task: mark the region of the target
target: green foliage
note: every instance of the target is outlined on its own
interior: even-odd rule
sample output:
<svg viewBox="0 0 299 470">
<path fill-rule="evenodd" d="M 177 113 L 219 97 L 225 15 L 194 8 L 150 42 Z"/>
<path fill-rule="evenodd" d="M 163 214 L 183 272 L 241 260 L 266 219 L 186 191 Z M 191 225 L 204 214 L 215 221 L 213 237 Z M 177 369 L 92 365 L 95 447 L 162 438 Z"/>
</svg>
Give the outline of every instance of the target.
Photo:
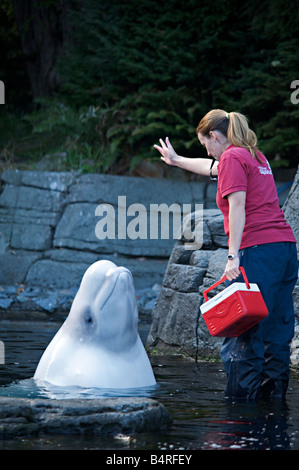
<svg viewBox="0 0 299 470">
<path fill-rule="evenodd" d="M 299 119 L 299 108 L 290 102 L 291 91 L 290 84 L 298 77 L 299 63 L 298 51 L 299 47 L 299 15 L 298 4 L 295 0 L 291 0 L 287 5 L 281 0 L 260 2 L 256 0 L 252 0 L 244 11 L 244 16 L 253 18 L 248 24 L 246 44 L 248 48 L 246 56 L 236 74 L 231 80 L 227 89 L 230 96 L 235 96 L 235 105 L 250 118 L 251 123 L 257 132 L 261 149 L 272 159 L 280 157 L 282 166 L 288 161 L 295 166 L 299 159 L 298 137 Z M 240 38 L 240 32 L 236 32 L 236 38 Z"/>
<path fill-rule="evenodd" d="M 31 100 L 31 96 L 29 82 L 26 72 L 25 62 L 22 53 L 20 39 L 14 16 L 13 2 L 10 0 L 1 0 L 0 5 L 0 45 L 0 79 L 6 84 L 5 95 L 6 103 L 13 103 L 14 107 L 21 107 L 26 103 Z"/>
<path fill-rule="evenodd" d="M 61 61 L 61 73 L 65 80 L 61 88 L 64 98 L 70 103 L 79 107 L 84 103 L 97 106 L 98 125 L 96 129 L 106 170 L 126 155 L 130 157 L 128 163 L 131 169 L 143 158 L 157 158 L 152 146 L 161 135 L 173 135 L 178 146 L 191 148 L 197 140 L 194 131 L 200 106 L 197 102 L 195 89 L 199 66 L 194 60 L 192 43 L 200 33 L 200 18 L 194 15 L 192 9 L 198 2 L 190 1 L 190 10 L 183 12 L 181 2 L 173 1 L 163 6 L 160 2 L 132 1 L 125 3 L 116 0 L 99 2 L 90 0 L 79 7 L 74 19 L 77 37 L 76 46 L 66 60 Z"/>
<path fill-rule="evenodd" d="M 298 163 L 298 140 L 299 108 L 290 102 L 290 83 L 298 78 L 299 52 L 298 32 L 299 18 L 297 0 L 289 0 L 287 5 L 280 0 L 253 0 L 240 3 L 235 0 L 199 0 L 170 0 L 163 2 L 156 0 L 129 0 L 125 2 L 118 0 L 75 0 L 72 16 L 73 30 L 73 46 L 57 61 L 62 82 L 56 97 L 40 101 L 36 111 L 26 116 L 26 124 L 32 128 L 32 138 L 38 137 L 46 142 L 52 139 L 54 152 L 59 148 L 67 153 L 69 167 L 79 168 L 83 171 L 117 172 L 120 168 L 131 169 L 143 158 L 159 158 L 152 145 L 161 137 L 170 136 L 177 151 L 187 156 L 204 156 L 194 131 L 202 116 L 213 107 L 245 113 L 259 138 L 260 147 L 271 161 L 280 158 L 281 165 Z"/>
</svg>

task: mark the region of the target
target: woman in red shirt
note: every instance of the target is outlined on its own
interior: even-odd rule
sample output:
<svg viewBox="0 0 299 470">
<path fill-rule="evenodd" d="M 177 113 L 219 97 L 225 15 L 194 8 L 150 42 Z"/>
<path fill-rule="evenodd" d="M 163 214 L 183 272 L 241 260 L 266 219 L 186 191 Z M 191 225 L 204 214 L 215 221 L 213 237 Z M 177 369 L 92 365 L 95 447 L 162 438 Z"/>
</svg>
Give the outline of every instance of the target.
<svg viewBox="0 0 299 470">
<path fill-rule="evenodd" d="M 168 138 L 154 147 L 161 153 L 163 162 L 203 175 L 218 178 L 216 202 L 224 217 L 224 228 L 229 240 L 229 253 L 224 272 L 228 280 L 233 282 L 240 275 L 239 266 L 244 266 L 249 282 L 257 282 L 269 311 L 267 318 L 237 338 L 225 338 L 221 350 L 221 355 L 228 378 L 226 394 L 229 398 L 252 400 L 262 398 L 285 399 L 289 378 L 290 344 L 294 334 L 294 311 L 292 293 L 298 274 L 298 267 L 296 241 L 291 228 L 285 220 L 283 212 L 280 207 L 276 187 L 270 166 L 266 158 L 257 148 L 256 134 L 248 127 L 247 119 L 242 114 L 215 109 L 209 112 L 200 122 L 197 128 L 197 134 L 200 142 L 206 149 L 209 157 L 213 157 L 214 167 L 210 159 L 192 159 L 177 155 Z"/>
</svg>

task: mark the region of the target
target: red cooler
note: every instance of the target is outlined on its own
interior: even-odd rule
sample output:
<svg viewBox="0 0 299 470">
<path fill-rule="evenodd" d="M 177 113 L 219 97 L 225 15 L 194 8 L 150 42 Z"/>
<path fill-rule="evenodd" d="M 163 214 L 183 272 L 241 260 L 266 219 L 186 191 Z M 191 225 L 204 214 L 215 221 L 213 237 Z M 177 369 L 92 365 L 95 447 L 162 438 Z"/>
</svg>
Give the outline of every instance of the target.
<svg viewBox="0 0 299 470">
<path fill-rule="evenodd" d="M 207 293 L 227 279 L 225 275 L 217 282 L 203 292 L 204 297 L 206 301 L 200 308 L 202 315 L 211 335 L 223 337 L 235 337 L 240 335 L 263 319 L 268 315 L 268 311 L 257 284 L 249 284 L 248 280 L 245 273 L 244 268 L 240 267 L 245 283 L 235 282 L 208 301 Z"/>
</svg>

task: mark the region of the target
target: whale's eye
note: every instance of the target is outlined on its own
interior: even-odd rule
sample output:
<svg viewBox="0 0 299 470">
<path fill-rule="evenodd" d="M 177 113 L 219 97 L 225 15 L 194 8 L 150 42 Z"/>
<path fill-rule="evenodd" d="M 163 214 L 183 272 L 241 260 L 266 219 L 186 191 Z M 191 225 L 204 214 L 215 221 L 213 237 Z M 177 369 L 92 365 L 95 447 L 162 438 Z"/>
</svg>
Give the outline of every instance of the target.
<svg viewBox="0 0 299 470">
<path fill-rule="evenodd" d="M 89 325 L 93 323 L 93 319 L 91 315 L 86 315 L 85 318 L 85 323 Z"/>
</svg>

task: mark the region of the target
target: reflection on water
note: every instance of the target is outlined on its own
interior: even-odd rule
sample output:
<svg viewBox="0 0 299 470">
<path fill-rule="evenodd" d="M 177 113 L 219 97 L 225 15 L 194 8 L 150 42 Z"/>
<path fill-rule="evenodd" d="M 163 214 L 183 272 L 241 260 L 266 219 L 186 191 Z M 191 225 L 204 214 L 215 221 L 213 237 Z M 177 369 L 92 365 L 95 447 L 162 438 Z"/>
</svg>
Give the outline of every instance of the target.
<svg viewBox="0 0 299 470">
<path fill-rule="evenodd" d="M 144 396 L 156 399 L 166 406 L 173 418 L 173 423 L 169 429 L 160 433 L 143 433 L 130 436 L 119 434 L 115 436 L 48 436 L 17 439 L 10 441 L 0 441 L 0 449 L 130 449 L 204 450 L 241 449 L 248 450 L 299 449 L 299 386 L 298 375 L 292 375 L 286 403 L 232 403 L 225 401 L 223 392 L 227 381 L 221 363 L 196 363 L 185 358 L 164 356 L 152 357 L 151 361 L 158 385 L 154 387 L 141 389 L 113 390 L 86 389 L 78 387 L 56 387 L 50 384 L 35 382 L 32 377 L 42 353 L 60 325 L 49 323 L 10 322 L 3 320 L 0 324 L 0 339 L 5 343 L 5 364 L 0 366 L 0 395 L 51 398 L 91 398 L 107 396 Z"/>
</svg>

